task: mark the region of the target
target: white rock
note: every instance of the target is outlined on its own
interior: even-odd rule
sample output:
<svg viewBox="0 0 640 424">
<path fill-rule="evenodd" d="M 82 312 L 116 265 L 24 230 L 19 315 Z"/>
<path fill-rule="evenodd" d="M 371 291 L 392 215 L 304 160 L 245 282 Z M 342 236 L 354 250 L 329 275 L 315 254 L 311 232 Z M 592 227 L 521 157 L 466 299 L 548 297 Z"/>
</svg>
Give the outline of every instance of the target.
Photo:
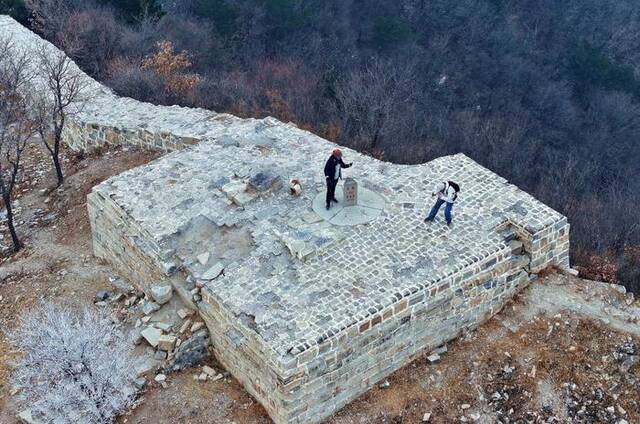
<svg viewBox="0 0 640 424">
<path fill-rule="evenodd" d="M 202 322 L 196 322 L 192 325 L 191 330 L 191 332 L 195 332 L 199 330 L 204 327 L 204 323 Z"/>
<path fill-rule="evenodd" d="M 160 309 L 160 305 L 158 303 L 154 302 L 145 302 L 142 308 L 142 310 L 143 314 L 148 315 L 159 310 Z"/>
<path fill-rule="evenodd" d="M 205 365 L 205 366 L 202 367 L 202 371 L 211 377 L 212 377 L 218 374 L 217 373 L 216 370 L 211 367 Z"/>
<path fill-rule="evenodd" d="M 165 381 L 166 381 L 166 375 L 161 373 L 159 374 L 157 374 L 154 379 L 155 381 L 161 383 Z"/>
<path fill-rule="evenodd" d="M 155 322 L 154 321 L 153 326 L 165 332 L 169 332 L 171 330 L 172 326 L 173 325 L 162 322 L 158 321 L 160 322 Z"/>
<path fill-rule="evenodd" d="M 171 299 L 173 290 L 171 285 L 155 285 L 151 286 L 150 290 L 152 298 L 160 305 L 167 303 Z"/>
<path fill-rule="evenodd" d="M 174 349 L 176 341 L 176 337 L 175 336 L 167 335 L 161 335 L 158 339 L 158 343 L 157 345 L 159 349 L 168 352 L 172 351 Z"/>
<path fill-rule="evenodd" d="M 197 256 L 197 260 L 203 265 L 206 265 L 207 261 L 208 262 L 210 254 L 208 251 Z"/>
<path fill-rule="evenodd" d="M 187 319 L 182 325 L 179 331 L 180 334 L 184 334 L 189 328 L 192 324 L 192 323 L 191 319 Z"/>
<path fill-rule="evenodd" d="M 162 334 L 162 330 L 159 329 L 154 327 L 148 327 L 141 331 L 141 335 L 151 346 L 156 347 L 158 346 L 158 342 L 160 337 Z"/>
<path fill-rule="evenodd" d="M 177 311 L 178 316 L 182 319 L 184 319 L 193 314 L 193 311 L 189 309 L 185 308 L 182 308 Z"/>
<path fill-rule="evenodd" d="M 440 355 L 436 353 L 433 353 L 427 357 L 427 360 L 431 363 L 435 363 L 439 361 L 440 359 Z"/>
<path fill-rule="evenodd" d="M 428 412 L 423 415 L 422 422 L 429 422 L 430 420 L 431 414 L 432 413 Z"/>
</svg>

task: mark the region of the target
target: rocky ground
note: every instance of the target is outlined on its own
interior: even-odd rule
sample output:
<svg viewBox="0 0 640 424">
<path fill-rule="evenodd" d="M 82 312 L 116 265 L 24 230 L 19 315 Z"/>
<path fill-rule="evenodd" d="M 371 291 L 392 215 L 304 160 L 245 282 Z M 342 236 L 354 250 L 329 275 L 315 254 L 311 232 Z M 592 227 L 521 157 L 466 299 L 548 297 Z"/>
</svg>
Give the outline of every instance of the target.
<svg viewBox="0 0 640 424">
<path fill-rule="evenodd" d="M 529 287 L 486 325 L 411 363 L 330 419 L 333 424 L 449 422 L 510 423 L 636 423 L 640 422 L 640 307 L 616 287 L 551 273 Z M 50 189 L 54 181 L 46 155 L 37 145 L 30 149 L 25 181 L 19 187 L 18 211 L 19 231 L 27 247 L 15 256 L 4 248 L 0 262 L 0 328 L 12 328 L 22 312 L 45 300 L 80 306 L 111 308 L 114 316 L 132 330 L 157 329 L 138 337 L 139 353 L 149 360 L 150 368 L 137 407 L 119 419 L 119 423 L 270 423 L 263 409 L 210 356 L 197 366 L 173 372 L 155 371 L 156 367 L 173 364 L 177 356 L 149 346 L 150 338 L 163 336 L 161 346 L 185 344 L 200 334 L 197 317 L 189 314 L 176 296 L 160 307 L 164 299 L 148 299 L 124 289 L 108 266 L 91 257 L 91 238 L 84 199 L 92 186 L 110 176 L 153 159 L 159 154 L 134 150 L 113 149 L 82 157 L 70 155 L 64 159 L 68 178 L 62 189 Z M 0 423 L 16 423 L 9 382 L 11 351 L 0 331 Z M 0 244 L 8 245 L 9 237 L 2 226 Z"/>
</svg>

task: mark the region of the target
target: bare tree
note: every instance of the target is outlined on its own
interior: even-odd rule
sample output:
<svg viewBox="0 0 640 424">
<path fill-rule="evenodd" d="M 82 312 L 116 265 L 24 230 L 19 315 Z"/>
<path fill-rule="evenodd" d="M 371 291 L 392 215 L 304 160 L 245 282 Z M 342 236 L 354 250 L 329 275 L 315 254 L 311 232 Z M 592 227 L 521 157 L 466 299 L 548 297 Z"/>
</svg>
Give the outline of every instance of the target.
<svg viewBox="0 0 640 424">
<path fill-rule="evenodd" d="M 50 154 L 55 168 L 57 179 L 57 186 L 63 185 L 64 177 L 60 159 L 61 150 L 63 146 L 62 139 L 63 130 L 67 122 L 82 109 L 83 101 L 83 92 L 86 87 L 86 80 L 84 75 L 62 51 L 53 51 L 44 47 L 38 51 L 39 66 L 39 76 L 44 85 L 43 89 L 39 94 L 34 104 L 34 111 L 36 127 L 44 145 Z"/>
<path fill-rule="evenodd" d="M 21 407 L 28 408 L 36 422 L 106 424 L 112 422 L 116 416 L 126 411 L 133 403 L 136 393 L 135 385 L 137 358 L 133 356 L 133 344 L 108 317 L 107 313 L 86 309 L 80 316 L 67 308 L 49 304 L 45 304 L 24 316 L 16 330 L 8 334 L 9 339 L 20 354 L 14 373 L 14 387 L 18 390 L 17 401 Z"/>
<path fill-rule="evenodd" d="M 396 130 L 408 127 L 407 122 L 399 122 L 412 116 L 402 112 L 413 103 L 416 92 L 416 78 L 411 63 L 404 67 L 396 66 L 392 63 L 378 59 L 374 59 L 361 70 L 351 72 L 349 76 L 340 82 L 336 89 L 336 96 L 338 109 L 344 120 L 344 126 L 348 136 L 354 137 L 358 147 L 373 154 L 381 148 L 381 144 L 384 139 L 390 137 Z M 390 143 L 396 140 L 385 140 Z"/>
<path fill-rule="evenodd" d="M 31 78 L 28 68 L 29 58 L 25 53 L 17 50 L 10 38 L 3 38 L 0 42 L 0 191 L 6 211 L 7 223 L 15 251 L 21 250 L 22 244 L 18 237 L 14 224 L 14 216 L 12 207 L 13 191 L 18 181 L 18 177 L 21 166 L 22 155 L 28 141 L 34 133 L 32 124 L 28 116 L 28 101 L 25 97 L 25 86 Z"/>
<path fill-rule="evenodd" d="M 75 7 L 80 2 L 77 0 L 25 0 L 25 4 L 32 13 L 32 24 L 35 30 L 43 34 L 48 38 L 56 42 L 60 42 L 60 37 L 67 20 Z"/>
</svg>

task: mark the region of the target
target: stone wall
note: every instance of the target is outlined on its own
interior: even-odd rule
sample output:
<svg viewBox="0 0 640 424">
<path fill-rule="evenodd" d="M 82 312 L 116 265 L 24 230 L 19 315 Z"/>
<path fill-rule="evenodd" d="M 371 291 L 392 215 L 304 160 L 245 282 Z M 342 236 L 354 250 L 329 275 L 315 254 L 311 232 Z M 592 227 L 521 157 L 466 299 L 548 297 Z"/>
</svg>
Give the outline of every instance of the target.
<svg viewBox="0 0 640 424">
<path fill-rule="evenodd" d="M 177 136 L 169 132 L 153 132 L 138 128 L 125 128 L 102 125 L 97 123 L 83 122 L 72 120 L 65 128 L 63 139 L 66 145 L 73 150 L 80 151 L 86 151 L 105 146 L 128 146 L 154 150 L 171 151 L 180 149 L 198 143 L 202 139 L 186 136 Z"/>
<path fill-rule="evenodd" d="M 225 315 L 225 310 L 212 294 L 206 294 L 199 309 L 213 335 L 216 356 L 262 404 L 276 423 L 319 423 L 365 392 L 377 383 L 404 365 L 436 347 L 481 324 L 500 310 L 511 297 L 536 277 L 529 272 L 529 255 L 521 253 L 522 243 L 516 241 L 499 252 L 441 281 L 436 285 L 425 287 L 418 283 L 415 290 L 398 294 L 398 301 L 385 309 L 372 313 L 369 317 L 283 363 L 273 359 L 271 355 L 251 333 L 243 333 L 235 323 L 237 317 Z"/>
<path fill-rule="evenodd" d="M 170 273 L 171 269 L 163 266 L 167 259 L 166 254 L 153 240 L 152 236 L 146 232 L 121 209 L 113 200 L 99 192 L 94 191 L 87 196 L 87 204 L 91 229 L 93 237 L 93 252 L 96 257 L 107 259 L 120 273 L 124 277 L 135 284 L 137 289 L 147 292 L 151 284 L 164 280 Z"/>
</svg>

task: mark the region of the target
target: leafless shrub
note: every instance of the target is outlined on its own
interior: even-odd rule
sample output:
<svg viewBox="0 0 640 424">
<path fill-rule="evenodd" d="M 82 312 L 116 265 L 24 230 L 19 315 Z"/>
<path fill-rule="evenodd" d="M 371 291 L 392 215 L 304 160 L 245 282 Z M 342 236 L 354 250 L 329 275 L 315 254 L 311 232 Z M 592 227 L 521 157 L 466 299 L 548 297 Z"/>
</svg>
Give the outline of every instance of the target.
<svg viewBox="0 0 640 424">
<path fill-rule="evenodd" d="M 14 372 L 14 385 L 18 392 L 17 398 L 19 406 L 30 410 L 33 417 L 40 422 L 51 423 L 88 423 L 92 424 L 109 423 L 132 405 L 136 392 L 134 384 L 136 359 L 132 355 L 132 344 L 105 314 L 86 309 L 80 316 L 66 308 L 49 304 L 44 305 L 24 316 L 16 330 L 7 334 L 14 347 L 21 355 Z"/>
<path fill-rule="evenodd" d="M 39 76 L 44 83 L 43 89 L 34 101 L 33 110 L 36 126 L 43 143 L 50 155 L 57 175 L 57 186 L 63 185 L 64 177 L 60 159 L 60 154 L 63 147 L 62 138 L 63 130 L 70 119 L 82 109 L 84 92 L 86 88 L 86 77 L 62 51 L 52 51 L 44 47 L 38 51 L 38 61 Z"/>
<path fill-rule="evenodd" d="M 411 128 L 414 119 L 411 109 L 416 91 L 416 77 L 411 63 L 401 68 L 390 62 L 379 59 L 374 59 L 361 70 L 353 71 L 336 86 L 336 97 L 338 104 L 338 108 L 343 117 L 346 135 L 352 137 L 360 149 L 374 154 L 383 147 L 384 142 L 391 145 L 400 139 L 404 141 L 407 129 Z"/>
<path fill-rule="evenodd" d="M 119 95 L 157 104 L 163 104 L 166 100 L 166 94 L 162 88 L 163 82 L 159 75 L 150 70 L 142 69 L 139 62 L 122 58 L 117 58 L 110 62 L 107 74 L 108 76 L 106 82 Z"/>
</svg>

